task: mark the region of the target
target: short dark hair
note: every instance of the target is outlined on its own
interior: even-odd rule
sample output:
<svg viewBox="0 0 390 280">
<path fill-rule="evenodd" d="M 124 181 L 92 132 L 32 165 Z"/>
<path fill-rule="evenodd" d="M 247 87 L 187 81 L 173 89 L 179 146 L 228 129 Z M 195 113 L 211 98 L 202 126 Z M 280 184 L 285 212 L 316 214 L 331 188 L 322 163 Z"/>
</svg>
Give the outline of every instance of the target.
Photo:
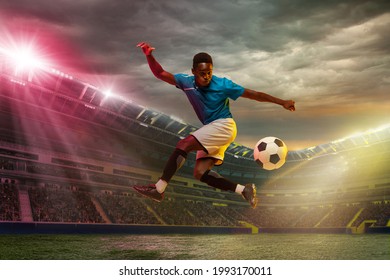
<svg viewBox="0 0 390 280">
<path fill-rule="evenodd" d="M 209 63 L 213 64 L 212 57 L 208 54 L 204 52 L 201 52 L 197 54 L 193 57 L 193 69 L 195 69 L 199 63 Z"/>
</svg>

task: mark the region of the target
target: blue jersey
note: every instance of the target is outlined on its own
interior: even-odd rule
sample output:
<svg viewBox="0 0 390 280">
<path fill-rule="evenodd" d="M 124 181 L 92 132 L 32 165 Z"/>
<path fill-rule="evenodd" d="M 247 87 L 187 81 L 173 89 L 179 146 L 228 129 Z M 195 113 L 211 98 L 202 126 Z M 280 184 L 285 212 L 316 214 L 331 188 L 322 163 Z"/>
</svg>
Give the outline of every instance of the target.
<svg viewBox="0 0 390 280">
<path fill-rule="evenodd" d="M 193 75 L 179 74 L 175 74 L 176 86 L 182 90 L 187 96 L 202 124 L 207 124 L 215 120 L 223 118 L 231 118 L 232 116 L 229 105 L 229 98 L 235 100 L 243 94 L 245 89 L 241 86 L 236 84 L 227 78 L 221 78 L 213 75 L 210 83 L 208 87 L 197 87 L 195 83 L 195 78 Z"/>
</svg>

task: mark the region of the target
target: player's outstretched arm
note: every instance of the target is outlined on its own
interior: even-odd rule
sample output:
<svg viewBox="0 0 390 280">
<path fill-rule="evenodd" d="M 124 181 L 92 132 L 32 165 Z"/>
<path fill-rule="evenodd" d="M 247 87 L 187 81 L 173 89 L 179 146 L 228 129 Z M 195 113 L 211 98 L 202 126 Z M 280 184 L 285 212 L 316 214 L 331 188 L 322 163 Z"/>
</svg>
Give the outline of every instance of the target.
<svg viewBox="0 0 390 280">
<path fill-rule="evenodd" d="M 254 100 L 261 102 L 268 102 L 277 104 L 282 106 L 286 109 L 291 111 L 295 111 L 295 101 L 291 100 L 283 100 L 263 92 L 256 91 L 249 89 L 245 89 L 244 93 L 243 93 L 242 97 Z"/>
<path fill-rule="evenodd" d="M 141 48 L 145 55 L 147 59 L 150 68 L 155 77 L 170 84 L 175 85 L 176 85 L 175 79 L 173 75 L 173 74 L 170 73 L 164 70 L 160 64 L 157 61 L 152 54 L 153 50 L 155 50 L 155 48 L 144 42 L 141 42 L 136 46 Z"/>
</svg>

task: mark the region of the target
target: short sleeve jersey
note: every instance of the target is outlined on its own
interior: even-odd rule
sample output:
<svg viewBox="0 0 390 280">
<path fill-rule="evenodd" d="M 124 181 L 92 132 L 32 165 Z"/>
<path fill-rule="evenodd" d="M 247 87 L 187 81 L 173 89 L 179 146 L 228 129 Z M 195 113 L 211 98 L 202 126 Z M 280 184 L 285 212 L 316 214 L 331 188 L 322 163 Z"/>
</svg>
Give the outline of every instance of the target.
<svg viewBox="0 0 390 280">
<path fill-rule="evenodd" d="M 215 120 L 223 118 L 231 118 L 232 116 L 229 105 L 229 98 L 235 100 L 243 94 L 245 89 L 239 85 L 226 78 L 221 78 L 213 75 L 210 83 L 208 87 L 197 87 L 195 83 L 195 78 L 193 75 L 179 74 L 175 74 L 176 86 L 184 92 L 189 100 L 202 124 L 207 124 Z"/>
</svg>

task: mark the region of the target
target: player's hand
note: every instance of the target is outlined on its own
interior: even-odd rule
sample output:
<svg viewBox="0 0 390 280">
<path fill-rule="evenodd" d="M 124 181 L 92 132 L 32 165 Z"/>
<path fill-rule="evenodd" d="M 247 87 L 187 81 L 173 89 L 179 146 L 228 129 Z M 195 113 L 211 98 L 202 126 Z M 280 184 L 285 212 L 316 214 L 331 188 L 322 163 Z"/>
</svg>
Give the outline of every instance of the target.
<svg viewBox="0 0 390 280">
<path fill-rule="evenodd" d="M 291 100 L 287 100 L 283 103 L 283 107 L 288 110 L 291 111 L 295 111 L 295 101 Z"/>
<path fill-rule="evenodd" d="M 156 49 L 155 48 L 150 46 L 150 45 L 145 42 L 139 42 L 141 43 L 137 44 L 137 47 L 140 47 L 146 56 L 151 55 L 152 51 Z"/>
</svg>

